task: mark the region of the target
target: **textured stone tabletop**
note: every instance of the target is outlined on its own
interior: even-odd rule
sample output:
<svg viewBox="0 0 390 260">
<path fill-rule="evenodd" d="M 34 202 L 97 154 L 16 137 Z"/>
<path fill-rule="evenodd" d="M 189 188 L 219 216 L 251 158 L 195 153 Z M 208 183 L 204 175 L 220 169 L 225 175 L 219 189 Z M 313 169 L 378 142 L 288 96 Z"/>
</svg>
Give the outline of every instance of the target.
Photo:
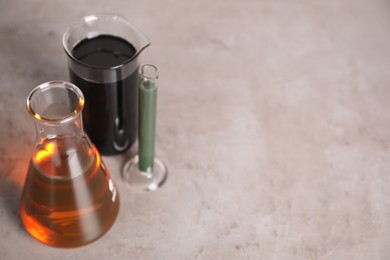
<svg viewBox="0 0 390 260">
<path fill-rule="evenodd" d="M 390 3 L 386 0 L 278 1 L 249 0 L 237 1 L 225 0 L 201 1 L 159 0 L 131 1 L 120 0 L 100 1 L 43 1 L 0 0 L 0 259 L 223 259 L 390 259 Z M 32 88 L 46 81 L 57 79 L 68 79 L 66 60 L 61 41 L 62 33 L 69 24 L 85 15 L 99 12 L 113 12 L 123 15 L 139 26 L 152 41 L 152 45 L 142 54 L 141 63 L 152 63 L 160 68 L 158 116 L 157 153 L 169 166 L 168 182 L 157 192 L 144 194 L 132 193 L 122 182 L 120 172 L 127 155 L 103 158 L 120 191 L 121 201 L 120 213 L 114 225 L 106 235 L 92 244 L 76 249 L 56 249 L 41 244 L 28 235 L 21 223 L 18 213 L 18 204 L 32 150 L 35 133 L 33 122 L 25 110 L 25 99 Z"/>
</svg>

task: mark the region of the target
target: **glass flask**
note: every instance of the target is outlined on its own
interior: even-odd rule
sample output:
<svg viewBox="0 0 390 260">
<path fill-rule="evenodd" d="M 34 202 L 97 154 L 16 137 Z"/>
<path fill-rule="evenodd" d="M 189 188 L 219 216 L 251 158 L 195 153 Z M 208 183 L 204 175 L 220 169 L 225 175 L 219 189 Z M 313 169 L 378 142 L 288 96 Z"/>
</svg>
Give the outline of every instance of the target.
<svg viewBox="0 0 390 260">
<path fill-rule="evenodd" d="M 82 92 L 74 85 L 68 82 L 60 81 L 51 81 L 34 88 L 27 99 L 27 110 L 33 116 L 37 134 L 36 141 L 20 201 L 20 215 L 25 228 L 34 238 L 47 245 L 66 248 L 82 246 L 96 240 L 108 231 L 116 219 L 119 208 L 119 195 L 116 187 L 101 159 L 100 155 L 83 130 L 81 113 L 84 105 L 84 98 Z"/>
</svg>

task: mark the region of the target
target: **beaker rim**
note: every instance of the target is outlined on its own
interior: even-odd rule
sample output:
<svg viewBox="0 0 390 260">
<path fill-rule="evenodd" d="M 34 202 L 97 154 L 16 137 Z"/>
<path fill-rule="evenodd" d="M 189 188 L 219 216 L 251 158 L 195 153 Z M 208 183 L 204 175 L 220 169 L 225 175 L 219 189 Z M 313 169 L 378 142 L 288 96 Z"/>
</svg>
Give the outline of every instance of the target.
<svg viewBox="0 0 390 260">
<path fill-rule="evenodd" d="M 144 34 L 141 31 L 138 27 L 123 16 L 113 13 L 96 13 L 94 14 L 87 15 L 77 20 L 67 27 L 62 37 L 62 42 L 64 50 L 68 57 L 73 61 L 83 66 L 100 71 L 107 71 L 116 70 L 134 61 L 144 49 L 148 47 L 151 43 L 148 37 Z M 111 34 L 114 36 L 122 38 L 127 41 L 135 48 L 135 52 L 133 56 L 129 58 L 121 64 L 110 67 L 105 67 L 95 66 L 84 62 L 78 59 L 73 55 L 72 50 L 81 40 L 88 38 L 89 39 L 95 37 L 106 34 L 94 30 L 92 35 L 86 35 L 81 39 L 77 41 L 70 47 L 68 41 L 72 33 L 79 27 L 84 24 L 92 24 L 93 20 L 94 21 L 101 19 L 108 19 L 119 22 L 123 25 L 129 30 L 136 41 L 129 41 L 129 39 L 121 35 Z"/>
<path fill-rule="evenodd" d="M 83 109 L 85 101 L 84 96 L 81 90 L 75 85 L 69 82 L 60 80 L 53 80 L 41 84 L 34 88 L 30 93 L 27 98 L 27 111 L 37 120 L 43 123 L 52 124 L 61 124 L 70 121 L 79 116 Z M 67 102 L 68 108 L 65 112 L 61 110 L 61 111 L 58 115 L 51 111 L 50 112 L 51 106 L 46 106 L 46 104 L 41 104 L 46 101 L 50 101 L 51 105 L 60 103 L 60 98 L 67 99 L 71 98 L 72 93 L 74 101 L 72 104 L 71 100 Z M 55 95 L 52 93 L 46 94 L 47 98 L 39 100 L 39 96 L 43 96 L 42 94 L 48 91 L 54 91 L 55 89 L 60 90 L 58 89 L 66 90 L 66 92 L 59 94 L 58 93 L 56 98 L 47 94 Z M 58 95 L 62 95 L 67 93 L 67 96 L 62 97 Z M 51 116 L 45 115 L 48 110 Z M 46 108 L 42 110 L 41 106 Z"/>
</svg>

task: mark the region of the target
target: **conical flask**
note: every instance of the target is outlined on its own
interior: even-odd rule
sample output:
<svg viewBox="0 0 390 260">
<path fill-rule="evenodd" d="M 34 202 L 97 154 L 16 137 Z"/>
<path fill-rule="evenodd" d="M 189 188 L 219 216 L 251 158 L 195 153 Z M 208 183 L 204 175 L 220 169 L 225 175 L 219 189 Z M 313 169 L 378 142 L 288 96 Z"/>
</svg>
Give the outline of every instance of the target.
<svg viewBox="0 0 390 260">
<path fill-rule="evenodd" d="M 73 84 L 62 81 L 52 81 L 43 84 L 32 90 L 27 100 L 27 109 L 34 119 L 37 135 L 36 141 L 24 186 L 20 203 L 20 216 L 27 231 L 35 238 L 46 245 L 65 248 L 81 246 L 89 243 L 97 239 L 107 232 L 114 222 L 119 211 L 119 195 L 117 189 L 101 159 L 100 154 L 83 131 L 81 114 L 84 104 L 84 98 L 82 92 Z"/>
</svg>

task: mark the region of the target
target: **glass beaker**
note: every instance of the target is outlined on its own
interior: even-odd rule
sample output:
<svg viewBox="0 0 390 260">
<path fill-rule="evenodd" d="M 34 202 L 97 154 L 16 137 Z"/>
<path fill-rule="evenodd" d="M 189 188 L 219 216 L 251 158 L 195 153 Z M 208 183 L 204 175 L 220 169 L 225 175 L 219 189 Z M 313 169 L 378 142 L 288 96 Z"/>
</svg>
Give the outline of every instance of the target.
<svg viewBox="0 0 390 260">
<path fill-rule="evenodd" d="M 83 113 L 84 126 L 87 133 L 102 155 L 112 155 L 124 152 L 134 144 L 137 134 L 138 74 L 138 56 L 150 43 L 146 36 L 134 25 L 124 18 L 114 14 L 97 14 L 84 17 L 67 28 L 63 36 L 63 46 L 68 57 L 68 64 L 70 80 L 82 90 L 86 100 L 86 104 Z"/>
<path fill-rule="evenodd" d="M 60 81 L 51 81 L 40 85 L 31 91 L 27 99 L 27 110 L 33 116 L 37 135 L 36 141 L 24 186 L 20 203 L 20 216 L 27 231 L 35 238 L 45 244 L 56 247 L 75 247 L 87 244 L 97 239 L 107 232 L 114 222 L 119 211 L 119 195 L 117 189 L 101 159 L 99 153 L 84 132 L 81 113 L 84 106 L 84 98 L 82 92 L 74 85 L 68 82 Z"/>
</svg>

